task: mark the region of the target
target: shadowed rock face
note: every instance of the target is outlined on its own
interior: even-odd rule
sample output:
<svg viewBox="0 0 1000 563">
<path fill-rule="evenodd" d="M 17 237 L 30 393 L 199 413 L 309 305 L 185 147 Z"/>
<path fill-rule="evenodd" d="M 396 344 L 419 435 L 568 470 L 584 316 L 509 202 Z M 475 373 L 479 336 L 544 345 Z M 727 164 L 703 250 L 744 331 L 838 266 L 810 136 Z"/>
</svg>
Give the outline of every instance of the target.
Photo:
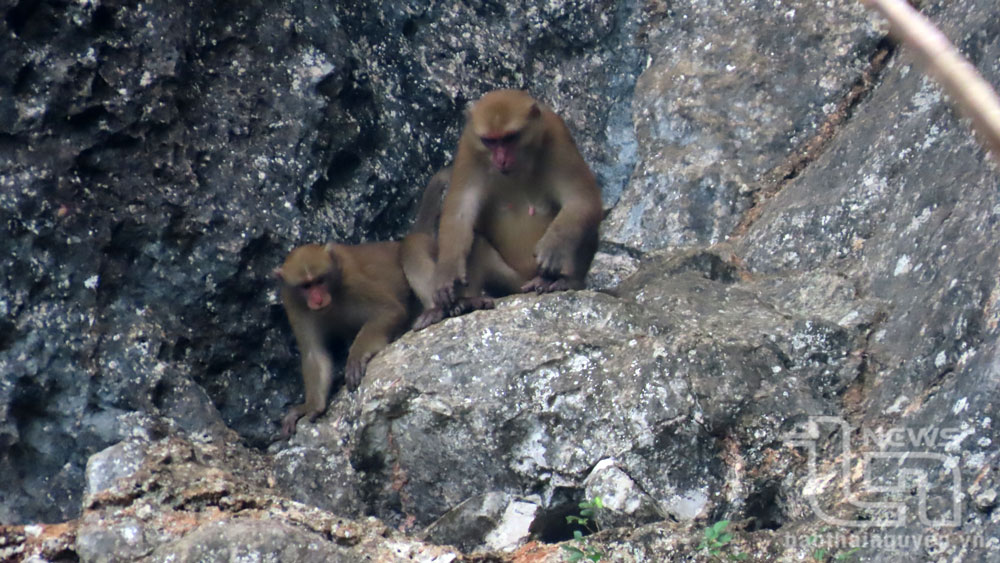
<svg viewBox="0 0 1000 563">
<path fill-rule="evenodd" d="M 301 393 L 297 357 L 269 274 L 293 245 L 308 242 L 386 239 L 404 233 L 420 185 L 449 158 L 467 101 L 498 85 L 529 87 L 564 112 L 582 134 L 580 143 L 606 182 L 621 186 L 634 162 L 605 147 L 613 119 L 620 144 L 629 142 L 627 106 L 640 57 L 632 33 L 634 8 L 599 2 L 581 7 L 549 6 L 553 13 L 508 12 L 504 6 L 412 8 L 403 3 L 317 5 L 311 2 L 244 2 L 237 6 L 209 3 L 25 2 L 0 3 L 0 318 L 0 471 L 13 486 L 0 495 L 0 522 L 59 521 L 78 513 L 86 457 L 130 434 L 122 417 L 134 412 L 167 419 L 180 430 L 200 433 L 225 423 L 256 447 L 271 442 L 280 415 Z M 588 81 L 606 85 L 583 100 L 573 99 Z M 488 22 L 496 22 L 491 33 L 468 34 Z"/>
<path fill-rule="evenodd" d="M 730 518 L 738 531 L 734 547 L 764 560 L 811 558 L 812 547 L 794 540 L 832 529 L 848 538 L 866 532 L 854 522 L 890 522 L 880 533 L 901 536 L 946 532 L 954 542 L 912 553 L 918 559 L 988 560 L 987 546 L 962 540 L 994 535 L 998 293 L 998 173 L 934 85 L 883 37 L 884 28 L 854 1 L 745 4 L 550 2 L 544 6 L 260 3 L 212 5 L 5 2 L 0 10 L 0 421 L 0 523 L 71 521 L 62 527 L 8 529 L 2 544 L 41 554 L 184 560 L 231 555 L 226 541 L 205 545 L 203 537 L 253 538 L 240 554 L 343 561 L 378 549 L 386 561 L 459 554 L 342 517 L 375 516 L 389 526 L 468 551 L 514 549 L 531 536 L 547 542 L 572 538 L 564 519 L 585 499 L 602 496 L 604 533 L 592 540 L 612 560 L 669 560 L 695 552 L 704 525 Z M 281 414 L 301 393 L 296 354 L 268 275 L 292 244 L 330 239 L 353 241 L 400 236 L 420 184 L 451 155 L 466 102 L 499 86 L 526 87 L 563 114 L 600 179 L 609 211 L 592 280 L 596 290 L 506 298 L 492 311 L 476 312 L 403 337 L 373 360 L 357 394 L 337 389 L 327 413 L 287 442 L 268 446 Z M 1000 33 L 991 1 L 963 0 L 923 6 L 993 84 L 1000 83 Z M 558 547 L 531 544 L 518 553 L 546 561 L 561 560 Z M 865 560 L 898 560 L 899 551 L 868 547 Z M 856 428 L 847 446 L 882 457 L 844 454 L 843 425 Z M 845 458 L 853 501 L 839 488 Z M 927 479 L 912 485 L 900 468 Z M 961 530 L 943 525 L 957 514 Z"/>
</svg>

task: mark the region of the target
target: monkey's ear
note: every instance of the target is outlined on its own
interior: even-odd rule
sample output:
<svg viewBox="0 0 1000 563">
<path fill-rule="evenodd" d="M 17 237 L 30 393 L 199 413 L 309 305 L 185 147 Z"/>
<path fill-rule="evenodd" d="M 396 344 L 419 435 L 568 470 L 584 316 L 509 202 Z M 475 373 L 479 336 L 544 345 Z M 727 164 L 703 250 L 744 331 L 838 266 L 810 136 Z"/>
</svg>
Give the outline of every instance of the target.
<svg viewBox="0 0 1000 563">
<path fill-rule="evenodd" d="M 284 276 L 281 267 L 277 267 L 272 270 L 272 274 L 275 278 L 280 280 L 284 280 Z"/>
<path fill-rule="evenodd" d="M 533 119 L 537 118 L 541 115 L 541 111 L 539 106 L 537 102 L 532 104 L 532 105 L 529 111 L 529 117 Z"/>
</svg>

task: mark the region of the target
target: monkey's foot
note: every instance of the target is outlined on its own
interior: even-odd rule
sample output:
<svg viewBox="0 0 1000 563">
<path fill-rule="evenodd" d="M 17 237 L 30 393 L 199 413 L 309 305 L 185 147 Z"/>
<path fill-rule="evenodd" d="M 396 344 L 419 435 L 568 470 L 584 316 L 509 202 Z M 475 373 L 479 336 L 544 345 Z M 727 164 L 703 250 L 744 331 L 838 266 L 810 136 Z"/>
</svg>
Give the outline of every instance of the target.
<svg viewBox="0 0 1000 563">
<path fill-rule="evenodd" d="M 484 309 L 492 309 L 495 305 L 493 299 L 488 297 L 480 296 L 478 297 L 462 298 L 458 300 L 451 306 L 446 309 L 439 307 L 432 308 L 425 311 L 414 321 L 412 328 L 415 332 L 437 323 L 447 318 L 458 316 L 477 310 Z"/>
<path fill-rule="evenodd" d="M 297 423 L 301 418 L 306 417 L 309 422 L 313 422 L 325 409 L 325 405 L 318 409 L 311 409 L 305 404 L 301 404 L 292 408 L 282 419 L 282 439 L 288 439 L 291 435 L 295 433 Z"/>
<path fill-rule="evenodd" d="M 298 420 L 302 417 L 304 413 L 299 412 L 298 409 L 293 409 L 282 418 L 282 439 L 289 439 L 293 433 L 294 434 Z"/>
<path fill-rule="evenodd" d="M 495 306 L 494 300 L 490 297 L 480 296 L 460 299 L 449 311 L 449 316 L 457 316 L 477 310 L 488 309 L 493 309 Z"/>
<path fill-rule="evenodd" d="M 412 330 L 417 331 L 421 330 L 444 319 L 446 317 L 443 309 L 439 307 L 434 307 L 423 312 L 417 317 L 412 326 Z"/>
<path fill-rule="evenodd" d="M 529 292 L 533 291 L 539 294 L 567 290 L 571 288 L 569 282 L 564 278 L 548 278 L 541 276 L 537 276 L 521 287 L 521 292 Z"/>
</svg>

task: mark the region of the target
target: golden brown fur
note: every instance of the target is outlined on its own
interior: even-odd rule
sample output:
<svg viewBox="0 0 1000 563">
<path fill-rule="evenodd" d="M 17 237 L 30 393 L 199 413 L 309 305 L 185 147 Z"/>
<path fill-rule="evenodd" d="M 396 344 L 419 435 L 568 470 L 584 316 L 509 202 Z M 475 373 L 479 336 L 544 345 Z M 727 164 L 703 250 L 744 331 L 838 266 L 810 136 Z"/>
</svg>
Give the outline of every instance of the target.
<svg viewBox="0 0 1000 563">
<path fill-rule="evenodd" d="M 483 292 L 495 296 L 530 290 L 542 292 L 581 287 L 596 251 L 602 208 L 599 189 L 562 119 L 522 91 L 500 90 L 486 94 L 471 108 L 458 147 L 449 188 L 443 204 L 438 237 L 438 256 L 433 281 L 435 311 L 419 318 L 416 327 L 425 326 L 454 311 L 488 304 L 480 298 Z"/>
</svg>

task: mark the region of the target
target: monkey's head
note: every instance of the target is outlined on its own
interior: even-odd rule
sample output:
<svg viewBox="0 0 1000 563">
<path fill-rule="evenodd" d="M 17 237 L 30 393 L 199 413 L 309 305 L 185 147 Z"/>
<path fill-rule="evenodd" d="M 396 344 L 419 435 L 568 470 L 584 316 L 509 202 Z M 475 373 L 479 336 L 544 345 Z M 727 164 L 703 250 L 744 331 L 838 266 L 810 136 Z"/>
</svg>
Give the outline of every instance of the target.
<svg viewBox="0 0 1000 563">
<path fill-rule="evenodd" d="M 340 284 L 340 270 L 338 262 L 332 251 L 332 245 L 308 244 L 293 249 L 286 258 L 282 266 L 274 270 L 274 274 L 295 295 L 297 300 L 311 310 L 319 310 L 329 306 L 332 300 L 331 294 Z"/>
<path fill-rule="evenodd" d="M 541 122 L 541 110 L 537 101 L 524 92 L 515 90 L 497 90 L 486 94 L 469 109 L 467 117 L 468 125 L 476 138 L 477 146 L 482 152 L 489 152 L 491 165 L 502 174 L 508 174 L 515 170 L 519 161 L 529 154 L 532 147 L 537 146 L 538 139 L 544 128 Z"/>
</svg>

